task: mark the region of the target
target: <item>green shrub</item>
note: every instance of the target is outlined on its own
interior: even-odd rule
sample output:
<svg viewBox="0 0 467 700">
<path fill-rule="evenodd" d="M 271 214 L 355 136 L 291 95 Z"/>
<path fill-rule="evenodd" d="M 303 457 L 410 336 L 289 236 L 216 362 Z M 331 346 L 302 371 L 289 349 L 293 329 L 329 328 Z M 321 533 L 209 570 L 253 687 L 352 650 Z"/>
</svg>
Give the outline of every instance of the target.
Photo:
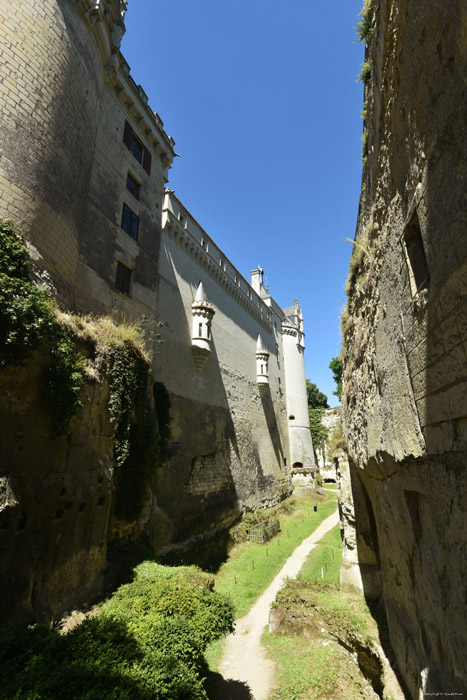
<svg viewBox="0 0 467 700">
<path fill-rule="evenodd" d="M 356 26 L 356 31 L 358 38 L 359 42 L 366 42 L 369 40 L 373 13 L 372 0 L 364 0 L 363 6 L 361 11 L 359 14 L 359 19 Z"/>
<path fill-rule="evenodd" d="M 28 274 L 30 263 L 29 255 L 20 233 L 15 231 L 10 220 L 0 220 L 0 274 L 19 279 L 23 281 L 28 281 Z"/>
<path fill-rule="evenodd" d="M 52 332 L 54 325 L 53 305 L 45 293 L 30 283 L 21 279 L 9 277 L 1 272 L 0 277 L 0 368 L 10 365 L 17 365 L 22 363 L 27 354 L 38 347 L 42 340 Z M 2 254 L 0 260 L 5 258 Z"/>
<path fill-rule="evenodd" d="M 226 598 L 209 590 L 213 579 L 193 567 L 170 568 L 147 562 L 138 568 L 136 581 L 120 588 L 97 617 L 86 620 L 78 627 L 62 637 L 57 631 L 41 627 L 0 630 L 0 666 L 2 677 L 0 700 L 117 700 L 208 700 L 203 685 L 204 658 L 203 653 L 208 643 L 231 631 L 233 620 L 232 605 Z"/>
</svg>

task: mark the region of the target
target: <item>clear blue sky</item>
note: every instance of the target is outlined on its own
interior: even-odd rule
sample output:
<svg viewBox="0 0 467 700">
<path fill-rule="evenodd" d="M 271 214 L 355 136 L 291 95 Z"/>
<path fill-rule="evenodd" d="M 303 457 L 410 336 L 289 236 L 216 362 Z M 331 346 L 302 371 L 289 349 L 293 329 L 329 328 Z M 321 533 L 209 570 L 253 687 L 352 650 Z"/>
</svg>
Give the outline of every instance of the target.
<svg viewBox="0 0 467 700">
<path fill-rule="evenodd" d="M 131 67 L 132 75 L 148 94 L 150 107 L 162 117 L 167 133 L 175 138 L 177 157 L 170 173 L 170 187 L 245 277 L 259 264 L 263 267 L 270 292 L 281 307 L 290 306 L 297 296 L 305 317 L 307 376 L 327 394 L 332 406 L 337 403 L 329 362 L 340 350 L 339 317 L 344 301 L 344 288 L 351 248 L 345 238 L 354 238 L 361 178 L 362 87 L 356 80 L 363 57 L 363 47 L 355 42 L 355 26 L 363 0 L 338 0 L 334 3 L 294 0 L 129 0 L 122 51 Z"/>
</svg>

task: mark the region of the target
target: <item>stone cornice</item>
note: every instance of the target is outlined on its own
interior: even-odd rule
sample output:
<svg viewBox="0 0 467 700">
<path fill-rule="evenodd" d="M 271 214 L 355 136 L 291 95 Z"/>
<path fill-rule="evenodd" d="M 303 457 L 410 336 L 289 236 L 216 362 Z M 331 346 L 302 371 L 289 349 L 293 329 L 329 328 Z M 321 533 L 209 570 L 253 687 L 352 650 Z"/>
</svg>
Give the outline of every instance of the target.
<svg viewBox="0 0 467 700">
<path fill-rule="evenodd" d="M 221 252 L 223 265 L 202 244 L 197 238 L 174 214 L 168 207 L 164 204 L 162 226 L 163 232 L 171 239 L 202 268 L 241 306 L 247 311 L 271 334 L 273 326 L 271 311 L 238 271 L 231 264 L 227 257 Z M 211 238 L 203 231 L 203 240 L 218 250 Z M 188 217 L 188 212 L 183 211 Z M 227 271 L 227 262 L 229 267 Z"/>
<path fill-rule="evenodd" d="M 101 56 L 105 80 L 109 88 L 127 113 L 129 120 L 137 130 L 139 136 L 154 156 L 161 162 L 164 169 L 169 169 L 176 154 L 174 150 L 175 142 L 163 129 L 164 124 L 158 114 L 151 109 L 148 103 L 148 97 L 142 87 L 136 83 L 130 74 L 130 67 L 120 52 L 121 40 L 125 31 L 124 20 L 127 0 L 75 0 L 79 12 L 95 40 Z"/>
</svg>

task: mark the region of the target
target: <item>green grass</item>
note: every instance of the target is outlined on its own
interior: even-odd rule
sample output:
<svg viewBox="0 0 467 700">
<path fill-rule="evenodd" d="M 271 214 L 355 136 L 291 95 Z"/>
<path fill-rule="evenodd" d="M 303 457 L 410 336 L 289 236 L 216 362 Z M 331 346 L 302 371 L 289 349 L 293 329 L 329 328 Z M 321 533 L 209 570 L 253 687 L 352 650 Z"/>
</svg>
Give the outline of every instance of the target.
<svg viewBox="0 0 467 700">
<path fill-rule="evenodd" d="M 332 493 L 329 493 L 329 499 L 313 494 L 297 499 L 296 508 L 289 514 L 280 514 L 281 532 L 267 544 L 242 543 L 232 550 L 227 561 L 220 568 L 216 576 L 215 590 L 230 595 L 234 605 L 237 619 L 247 613 L 251 606 L 272 581 L 297 546 L 316 529 L 319 524 L 336 510 L 336 502 Z M 316 513 L 312 511 L 314 504 L 318 504 Z"/>
<path fill-rule="evenodd" d="M 268 656 L 274 661 L 276 668 L 275 688 L 269 700 L 359 700 L 368 697 L 356 665 L 337 642 L 330 640 L 323 643 L 322 638 L 308 639 L 297 636 L 280 636 L 272 635 L 266 630 L 262 637 L 262 641 L 267 650 Z"/>
<path fill-rule="evenodd" d="M 325 497 L 314 494 L 293 498 L 294 508 L 283 514 L 281 505 L 277 510 L 281 525 L 281 533 L 266 544 L 243 543 L 235 546 L 230 553 L 229 558 L 221 567 L 216 576 L 215 590 L 229 595 L 234 603 L 236 618 L 242 617 L 250 608 L 279 572 L 287 559 L 304 538 L 310 535 L 323 520 L 336 510 L 335 495 L 329 492 Z M 205 654 L 210 670 L 216 670 L 220 661 L 222 650 L 220 641 L 210 645 Z M 313 505 L 317 505 L 317 512 L 313 512 Z"/>
<path fill-rule="evenodd" d="M 330 531 L 323 538 L 310 553 L 297 578 L 303 582 L 339 585 L 340 575 L 340 568 L 342 556 L 342 544 L 339 525 L 337 525 Z"/>
</svg>

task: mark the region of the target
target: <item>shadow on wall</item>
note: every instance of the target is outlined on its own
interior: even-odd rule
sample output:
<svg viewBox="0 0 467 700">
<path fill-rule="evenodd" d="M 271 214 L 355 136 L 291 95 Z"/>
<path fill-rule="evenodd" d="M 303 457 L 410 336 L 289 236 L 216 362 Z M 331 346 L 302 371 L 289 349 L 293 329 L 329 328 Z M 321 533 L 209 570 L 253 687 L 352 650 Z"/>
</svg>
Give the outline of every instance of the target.
<svg viewBox="0 0 467 700">
<path fill-rule="evenodd" d="M 274 450 L 278 464 L 282 467 L 285 467 L 286 461 L 282 445 L 281 438 L 270 390 L 269 388 L 261 399 L 265 417 L 270 437 Z"/>
<path fill-rule="evenodd" d="M 241 468 L 240 453 L 214 345 L 209 360 L 209 386 L 202 376 L 194 375 L 202 393 L 209 390 L 222 399 L 213 405 L 165 391 L 170 400 L 170 438 L 166 443 L 166 460 L 156 474 L 155 491 L 156 506 L 153 512 L 151 527 L 152 537 L 156 551 L 163 556 L 168 563 L 196 563 L 208 568 L 216 567 L 227 555 L 227 542 L 224 531 L 240 516 L 239 501 L 234 473 Z M 195 372 L 191 351 L 188 359 L 192 364 L 191 371 Z M 181 318 L 186 319 L 184 310 Z"/>
</svg>

